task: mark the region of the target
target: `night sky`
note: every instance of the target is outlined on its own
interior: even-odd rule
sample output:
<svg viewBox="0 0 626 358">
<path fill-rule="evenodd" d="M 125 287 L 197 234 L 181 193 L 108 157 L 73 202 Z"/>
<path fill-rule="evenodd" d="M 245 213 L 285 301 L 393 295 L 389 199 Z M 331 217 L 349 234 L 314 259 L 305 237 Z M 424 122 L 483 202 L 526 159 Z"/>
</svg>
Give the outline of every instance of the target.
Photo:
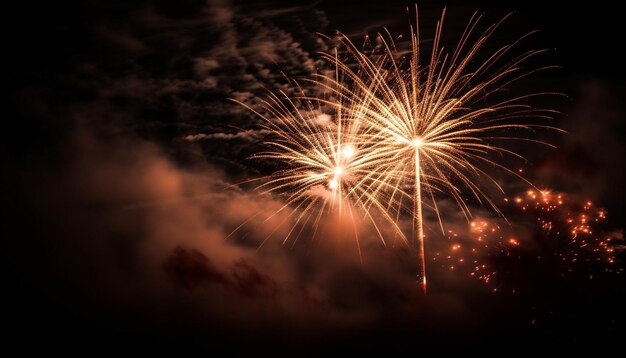
<svg viewBox="0 0 626 358">
<path fill-rule="evenodd" d="M 566 95 L 540 98 L 534 104 L 560 111 L 549 124 L 563 128 L 568 134 L 538 132 L 534 138 L 554 142 L 556 149 L 524 144 L 515 148 L 530 160 L 505 162 L 539 187 L 564 196 L 568 202 L 550 216 L 557 227 L 546 233 L 533 216 L 514 204 L 514 197 L 526 198 L 527 184 L 503 175 L 501 183 L 511 201 L 502 206 L 510 225 L 484 207 L 471 203 L 477 217 L 499 224 L 504 235 L 515 235 L 520 247 L 490 248 L 479 259 L 496 273 L 486 282 L 457 267 L 431 260 L 460 242 L 433 234 L 426 249 L 431 269 L 428 294 L 425 298 L 416 280 L 415 249 L 394 245 L 384 248 L 371 230 L 362 229 L 363 264 L 359 260 L 353 242 L 331 229 L 315 239 L 281 246 L 280 230 L 261 250 L 256 249 L 272 229 L 272 221 L 254 220 L 232 237 L 225 237 L 254 214 L 270 215 L 283 205 L 280 196 L 262 196 L 249 185 L 232 184 L 271 173 L 276 167 L 250 157 L 264 148 L 259 118 L 229 98 L 254 105 L 266 92 L 289 88 L 285 78 L 308 78 L 325 65 L 317 53 L 333 50 L 320 34 L 332 35 L 337 29 L 356 40 L 388 28 L 392 34 L 407 33 L 409 20 L 406 9 L 413 1 L 280 1 L 188 0 L 90 1 L 24 2 L 8 5 L 4 47 L 8 89 L 2 136 L 2 215 L 3 343 L 22 352 L 252 353 L 313 354 L 325 352 L 385 350 L 414 352 L 450 345 L 529 347 L 544 343 L 564 347 L 618 345 L 626 332 L 626 282 L 624 274 L 624 175 L 626 88 L 622 56 L 623 16 L 606 2 L 596 1 L 582 7 L 561 8 L 543 1 L 514 2 L 505 5 L 479 1 L 419 2 L 421 34 L 428 44 L 444 5 L 448 8 L 442 42 L 455 43 L 474 11 L 484 12 L 484 26 L 513 13 L 483 49 L 487 53 L 533 30 L 540 30 L 521 47 L 550 50 L 528 65 L 560 67 L 538 73 L 516 84 L 510 91 L 558 92 Z M 586 210 L 606 212 L 606 219 L 594 225 L 594 235 L 612 239 L 614 264 L 590 247 L 573 248 L 564 235 L 555 235 L 567 215 Z M 451 201 L 441 198 L 441 210 L 450 231 L 467 232 L 468 224 Z M 432 215 L 426 219 L 428 228 L 438 226 Z"/>
</svg>

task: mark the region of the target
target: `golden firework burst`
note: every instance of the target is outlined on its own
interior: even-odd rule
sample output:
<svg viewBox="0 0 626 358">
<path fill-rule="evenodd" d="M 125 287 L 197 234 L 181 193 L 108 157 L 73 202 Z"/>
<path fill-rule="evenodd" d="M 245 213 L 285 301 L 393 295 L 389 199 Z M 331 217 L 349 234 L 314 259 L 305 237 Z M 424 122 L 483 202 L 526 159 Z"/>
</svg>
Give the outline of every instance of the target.
<svg viewBox="0 0 626 358">
<path fill-rule="evenodd" d="M 528 105 L 529 98 L 555 93 L 531 93 L 508 97 L 501 93 L 518 80 L 545 67 L 528 70 L 522 64 L 545 51 L 532 50 L 514 54 L 525 36 L 488 54 L 481 53 L 485 44 L 505 19 L 478 32 L 481 15 L 472 16 L 453 51 L 447 52 L 441 42 L 445 9 L 438 23 L 432 44 L 427 54 L 419 36 L 416 7 L 415 26 L 411 26 L 408 38 L 393 38 L 388 31 L 378 34 L 372 43 L 367 37 L 363 46 L 358 46 L 341 32 L 333 40 L 338 44 L 333 52 L 321 54 L 332 69 L 307 80 L 324 95 L 271 95 L 264 103 L 264 115 L 259 114 L 273 138 L 266 143 L 273 149 L 257 157 L 283 163 L 287 168 L 273 174 L 261 187 L 288 194 L 284 209 L 290 207 L 298 225 L 312 217 L 315 225 L 319 223 L 325 210 L 338 206 L 340 214 L 346 206 L 352 216 L 354 207 L 375 223 L 372 213 L 373 208 L 400 233 L 399 218 L 402 212 L 411 211 L 414 241 L 418 244 L 422 285 L 426 291 L 423 210 L 433 210 L 443 233 L 443 224 L 437 202 L 443 194 L 453 199 L 469 221 L 472 216 L 468 203 L 468 196 L 502 214 L 483 187 L 487 181 L 503 192 L 497 181 L 483 166 L 493 167 L 525 180 L 494 157 L 508 155 L 524 159 L 521 155 L 505 147 L 502 141 L 519 140 L 551 145 L 522 133 L 538 128 L 557 129 L 535 121 L 551 119 L 555 111 Z"/>
</svg>

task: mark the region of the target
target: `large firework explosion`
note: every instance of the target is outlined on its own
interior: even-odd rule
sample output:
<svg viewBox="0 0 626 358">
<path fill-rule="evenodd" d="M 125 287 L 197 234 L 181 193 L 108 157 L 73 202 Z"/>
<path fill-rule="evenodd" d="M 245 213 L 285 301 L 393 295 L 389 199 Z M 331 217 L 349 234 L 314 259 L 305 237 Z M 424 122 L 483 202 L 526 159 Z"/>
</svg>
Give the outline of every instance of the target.
<svg viewBox="0 0 626 358">
<path fill-rule="evenodd" d="M 533 98 L 554 93 L 522 93 L 516 96 L 504 96 L 510 85 L 530 74 L 550 67 L 528 69 L 524 66 L 528 60 L 544 52 L 540 50 L 520 51 L 519 47 L 528 34 L 489 53 L 483 53 L 484 45 L 504 20 L 478 31 L 481 15 L 473 15 L 452 51 L 447 51 L 441 42 L 445 9 L 437 25 L 432 45 L 426 46 L 420 37 L 415 8 L 415 25 L 411 26 L 408 38 L 394 38 L 388 31 L 377 34 L 373 41 L 367 36 L 363 46 L 358 46 L 341 32 L 331 39 L 337 44 L 332 52 L 322 54 L 328 66 L 314 78 L 303 80 L 315 86 L 317 95 L 306 94 L 296 82 L 297 95 L 270 94 L 259 111 L 247 106 L 260 116 L 270 134 L 265 143 L 271 148 L 255 157 L 278 163 L 283 167 L 265 179 L 259 188 L 284 195 L 286 203 L 278 212 L 285 210 L 291 226 L 283 242 L 300 237 L 307 226 L 313 226 L 313 236 L 329 211 L 364 217 L 373 223 L 384 244 L 385 238 L 379 229 L 380 221 L 391 226 L 406 244 L 411 244 L 399 223 L 402 217 L 411 216 L 413 243 L 419 251 L 422 286 L 426 291 L 426 269 L 424 209 L 436 213 L 442 235 L 446 233 L 437 202 L 444 197 L 452 198 L 469 222 L 473 219 L 469 204 L 473 201 L 503 215 L 491 196 L 489 187 L 505 192 L 492 173 L 495 169 L 519 178 L 532 186 L 515 171 L 502 164 L 501 157 L 508 156 L 523 159 L 522 155 L 504 146 L 507 141 L 515 140 L 550 145 L 529 135 L 537 128 L 559 130 L 546 124 L 555 111 L 531 106 L 528 102 Z"/>
</svg>

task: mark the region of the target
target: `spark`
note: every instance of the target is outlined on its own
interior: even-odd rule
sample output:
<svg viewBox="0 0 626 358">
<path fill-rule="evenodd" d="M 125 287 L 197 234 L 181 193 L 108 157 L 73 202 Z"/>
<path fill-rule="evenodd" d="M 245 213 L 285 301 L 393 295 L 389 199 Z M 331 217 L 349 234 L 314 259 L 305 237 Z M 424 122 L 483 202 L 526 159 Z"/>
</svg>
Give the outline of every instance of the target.
<svg viewBox="0 0 626 358">
<path fill-rule="evenodd" d="M 511 269 L 507 266 L 533 259 L 552 262 L 560 277 L 565 277 L 578 271 L 580 277 L 590 277 L 599 273 L 623 275 L 623 268 L 616 264 L 618 260 L 615 253 L 623 251 L 626 247 L 621 232 L 609 231 L 606 225 L 606 210 L 595 207 L 591 201 L 579 199 L 575 196 L 544 189 L 542 194 L 532 191 L 521 193 L 519 201 L 511 202 L 506 209 L 510 216 L 515 217 L 515 222 L 502 225 L 504 218 L 476 218 L 469 223 L 465 229 L 453 230 L 446 230 L 446 238 L 451 243 L 437 251 L 429 261 L 444 270 L 479 280 L 491 289 L 514 286 L 518 281 L 511 278 Z M 535 228 L 529 236 L 528 230 L 531 226 Z M 547 255 L 537 255 L 538 251 Z M 517 289 L 511 288 L 515 294 Z"/>
<path fill-rule="evenodd" d="M 604 271 L 621 273 L 623 269 L 612 267 L 616 260 L 614 251 L 622 246 L 612 240 L 614 234 L 601 229 L 606 219 L 606 210 L 594 208 L 592 201 L 587 200 L 579 201 L 574 197 L 567 196 L 562 193 L 555 193 L 549 190 L 542 190 L 539 197 L 533 190 L 526 193 L 526 199 L 516 202 L 517 206 L 524 214 L 534 218 L 546 236 L 547 244 L 556 245 L 556 253 L 564 263 L 571 265 L 582 262 L 587 263 L 594 261 L 608 264 Z M 566 271 L 571 272 L 571 267 Z"/>
</svg>

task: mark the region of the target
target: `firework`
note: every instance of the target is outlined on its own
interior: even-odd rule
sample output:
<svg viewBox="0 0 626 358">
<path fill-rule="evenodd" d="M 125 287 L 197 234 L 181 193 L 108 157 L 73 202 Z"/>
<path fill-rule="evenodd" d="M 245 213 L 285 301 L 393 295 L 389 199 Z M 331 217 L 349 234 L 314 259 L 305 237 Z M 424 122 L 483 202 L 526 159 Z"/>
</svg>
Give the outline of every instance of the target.
<svg viewBox="0 0 626 358">
<path fill-rule="evenodd" d="M 458 205 L 469 222 L 472 216 L 465 196 L 467 192 L 480 203 L 487 205 L 501 215 L 499 208 L 482 188 L 484 182 L 490 182 L 504 194 L 497 181 L 481 167 L 485 165 L 497 168 L 520 178 L 518 174 L 492 158 L 496 155 L 508 155 L 523 159 L 521 155 L 500 145 L 503 140 L 518 140 L 549 144 L 524 136 L 523 131 L 539 128 L 556 129 L 542 124 L 527 123 L 523 124 L 519 120 L 548 119 L 554 114 L 553 110 L 534 108 L 524 102 L 530 98 L 550 93 L 532 93 L 510 98 L 498 98 L 494 95 L 512 83 L 534 71 L 522 70 L 521 64 L 544 51 L 527 51 L 512 57 L 511 53 L 523 38 L 488 55 L 481 62 L 479 54 L 481 49 L 500 23 L 488 27 L 483 33 L 475 34 L 481 16 L 475 14 L 470 20 L 454 51 L 448 54 L 440 43 L 445 9 L 438 23 L 431 51 L 423 65 L 420 56 L 424 52 L 419 36 L 416 7 L 416 26 L 410 28 L 410 50 L 403 51 L 389 33 L 379 34 L 373 46 L 367 40 L 364 47 L 357 47 L 346 35 L 338 34 L 339 47 L 343 50 L 343 57 L 328 54 L 324 57 L 334 66 L 338 74 L 333 78 L 322 76 L 314 82 L 328 88 L 338 100 L 331 103 L 366 130 L 361 135 L 371 144 L 369 150 L 375 151 L 376 180 L 371 182 L 368 191 L 375 192 L 393 190 L 387 197 L 387 205 L 400 212 L 403 201 L 398 198 L 409 193 L 412 204 L 413 234 L 419 247 L 422 285 L 426 288 L 425 243 L 423 212 L 424 207 L 435 212 L 444 236 L 445 232 L 437 204 L 437 196 L 447 193 Z M 520 135 L 506 135 L 506 130 L 516 130 Z"/>
<path fill-rule="evenodd" d="M 477 218 L 471 221 L 466 228 L 446 231 L 447 243 L 435 250 L 430 261 L 442 269 L 475 278 L 489 285 L 492 290 L 497 291 L 503 287 L 514 293 L 519 291 L 513 284 L 519 281 L 510 277 L 515 270 L 514 266 L 522 262 L 542 263 L 542 274 L 549 275 L 552 269 L 556 277 L 566 277 L 574 274 L 591 279 L 597 274 L 623 274 L 623 269 L 617 265 L 616 253 L 624 249 L 621 231 L 611 231 L 606 226 L 607 213 L 604 209 L 598 208 L 589 200 L 580 200 L 574 195 L 544 190 L 529 190 L 511 198 L 504 198 L 503 209 L 507 211 L 507 216 L 515 219 L 515 224 L 509 224 L 500 218 Z"/>
<path fill-rule="evenodd" d="M 525 102 L 532 97 L 551 93 L 532 93 L 503 99 L 500 92 L 514 82 L 535 71 L 523 70 L 521 64 L 544 51 L 526 51 L 517 56 L 512 55 L 524 37 L 489 54 L 481 54 L 481 49 L 500 24 L 494 24 L 481 33 L 477 31 L 481 16 L 473 15 L 453 52 L 446 52 L 441 44 L 445 9 L 438 23 L 430 54 L 425 56 L 418 30 L 416 6 L 416 24 L 411 27 L 408 41 L 396 41 L 389 33 L 378 34 L 373 44 L 367 37 L 363 47 L 357 47 L 347 36 L 338 33 L 336 50 L 322 55 L 334 71 L 324 71 L 312 79 L 305 79 L 324 95 L 307 95 L 299 87 L 296 95 L 271 95 L 263 103 L 263 113 L 255 110 L 272 136 L 265 142 L 271 149 L 256 156 L 283 165 L 259 187 L 286 195 L 286 205 L 279 211 L 288 210 L 295 223 L 283 242 L 295 235 L 295 241 L 303 231 L 294 229 L 311 223 L 316 228 L 328 212 L 336 209 L 341 216 L 345 211 L 353 218 L 356 210 L 373 223 L 381 239 L 386 242 L 372 214 L 374 210 L 408 243 L 398 220 L 408 212 L 412 220 L 412 237 L 419 250 L 421 274 L 420 280 L 426 293 L 426 268 L 424 210 L 435 212 L 443 235 L 445 231 L 437 203 L 438 198 L 446 194 L 455 201 L 469 222 L 472 218 L 467 195 L 500 214 L 498 207 L 483 188 L 486 181 L 502 192 L 502 188 L 483 166 L 496 168 L 520 178 L 519 174 L 494 159 L 494 155 L 508 155 L 523 159 L 521 155 L 500 145 L 505 140 L 518 140 L 548 144 L 525 136 L 524 131 L 539 128 L 554 128 L 532 121 L 549 119 L 555 111 L 531 107 Z M 401 49 L 408 42 L 410 50 Z M 506 134 L 512 130 L 520 134 Z"/>
<path fill-rule="evenodd" d="M 614 266 L 616 259 L 615 253 L 623 247 L 621 233 L 608 231 L 604 227 L 607 213 L 604 209 L 596 208 L 590 200 L 578 200 L 573 196 L 546 190 L 529 190 L 524 194 L 515 198 L 514 203 L 517 209 L 535 221 L 541 229 L 547 245 L 553 247 L 554 254 L 565 264 L 568 272 L 573 272 L 574 265 L 581 264 L 599 263 L 605 266 L 603 271 L 621 273 L 622 269 Z"/>
<path fill-rule="evenodd" d="M 392 227 L 397 237 L 406 242 L 406 238 L 397 223 L 397 218 L 391 215 L 388 207 L 383 206 L 386 191 L 384 183 L 378 183 L 377 170 L 377 152 L 370 150 L 372 144 L 367 141 L 359 122 L 348 120 L 338 109 L 333 116 L 324 113 L 322 99 L 305 96 L 303 89 L 295 83 L 291 83 L 299 95 L 289 96 L 283 92 L 279 95 L 271 94 L 263 101 L 260 112 L 240 102 L 263 119 L 262 128 L 272 134 L 264 140 L 268 150 L 257 154 L 253 158 L 265 160 L 280 166 L 271 176 L 256 179 L 264 182 L 256 188 L 265 193 L 277 193 L 284 196 L 285 203 L 274 215 L 286 211 L 287 215 L 283 223 L 292 225 L 283 239 L 283 244 L 293 239 L 294 245 L 307 226 L 314 227 L 312 238 L 331 212 L 335 210 L 340 217 L 346 217 L 350 222 L 355 223 L 357 213 L 371 222 L 382 243 L 387 244 L 375 217 L 382 217 L 385 222 Z M 354 228 L 354 237 L 361 258 L 358 230 Z"/>
</svg>

